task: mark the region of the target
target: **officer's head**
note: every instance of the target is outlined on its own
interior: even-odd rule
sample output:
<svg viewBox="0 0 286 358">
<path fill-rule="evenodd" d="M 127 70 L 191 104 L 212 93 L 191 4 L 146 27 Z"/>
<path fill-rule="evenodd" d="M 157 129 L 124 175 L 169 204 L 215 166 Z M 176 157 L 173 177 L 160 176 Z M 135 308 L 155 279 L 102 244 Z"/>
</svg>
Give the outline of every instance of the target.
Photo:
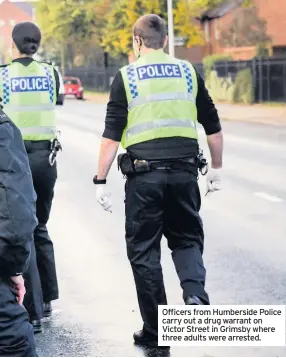
<svg viewBox="0 0 286 358">
<path fill-rule="evenodd" d="M 133 43 L 134 53 L 137 59 L 142 53 L 149 52 L 155 50 L 163 49 L 166 47 L 168 39 L 166 29 L 165 23 L 163 19 L 157 15 L 153 14 L 148 14 L 150 15 L 145 15 L 139 18 L 135 24 L 133 30 Z"/>
<path fill-rule="evenodd" d="M 34 23 L 28 22 L 21 22 L 16 25 L 13 30 L 12 35 L 13 42 L 12 43 L 12 55 L 15 59 L 20 56 L 33 56 L 38 50 L 40 46 L 41 40 L 41 34 L 40 30 Z"/>
</svg>

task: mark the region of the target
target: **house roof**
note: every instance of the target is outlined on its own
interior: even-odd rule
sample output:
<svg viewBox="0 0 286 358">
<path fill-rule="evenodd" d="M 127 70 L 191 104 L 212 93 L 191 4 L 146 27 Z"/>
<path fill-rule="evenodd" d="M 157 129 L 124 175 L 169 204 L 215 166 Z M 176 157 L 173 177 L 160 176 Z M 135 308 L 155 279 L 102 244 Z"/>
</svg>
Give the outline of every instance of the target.
<svg viewBox="0 0 286 358">
<path fill-rule="evenodd" d="M 217 18 L 219 18 L 230 12 L 241 5 L 244 1 L 245 0 L 226 0 L 212 10 L 205 11 L 202 15 L 201 14 L 200 20 L 203 21 L 211 20 Z"/>
<path fill-rule="evenodd" d="M 33 15 L 33 10 L 34 6 L 30 3 L 26 2 L 22 2 L 14 1 L 13 4 L 17 6 L 19 8 L 27 13 L 31 16 Z"/>
<path fill-rule="evenodd" d="M 30 16 L 34 15 L 33 14 L 33 8 L 35 7 L 35 3 L 39 1 L 37 0 L 0 0 L 0 5 L 6 1 L 7 1 L 16 6 L 20 9 L 25 12 Z"/>
</svg>

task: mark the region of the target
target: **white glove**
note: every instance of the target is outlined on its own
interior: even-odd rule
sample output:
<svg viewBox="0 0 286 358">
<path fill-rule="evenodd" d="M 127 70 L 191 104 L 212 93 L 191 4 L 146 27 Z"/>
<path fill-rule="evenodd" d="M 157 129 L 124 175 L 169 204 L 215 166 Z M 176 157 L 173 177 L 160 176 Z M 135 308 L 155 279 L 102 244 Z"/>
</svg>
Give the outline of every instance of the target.
<svg viewBox="0 0 286 358">
<path fill-rule="evenodd" d="M 206 179 L 207 183 L 207 191 L 206 195 L 215 191 L 221 190 L 221 181 L 220 174 L 222 169 L 216 169 L 210 168 L 207 175 Z"/>
<path fill-rule="evenodd" d="M 106 184 L 97 184 L 96 187 L 96 199 L 98 202 L 103 208 L 106 211 L 112 212 L 111 195 L 111 194 L 108 190 Z"/>
</svg>

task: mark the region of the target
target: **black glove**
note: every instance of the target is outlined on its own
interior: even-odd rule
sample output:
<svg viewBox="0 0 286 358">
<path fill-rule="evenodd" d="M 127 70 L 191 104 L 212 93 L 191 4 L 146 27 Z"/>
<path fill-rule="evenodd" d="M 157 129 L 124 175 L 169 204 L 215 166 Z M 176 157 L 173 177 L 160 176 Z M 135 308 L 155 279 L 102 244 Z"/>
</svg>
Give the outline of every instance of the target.
<svg viewBox="0 0 286 358">
<path fill-rule="evenodd" d="M 2 100 L 3 101 L 1 97 L 0 98 L 0 109 L 3 109 L 3 105 L 1 105 Z"/>
</svg>

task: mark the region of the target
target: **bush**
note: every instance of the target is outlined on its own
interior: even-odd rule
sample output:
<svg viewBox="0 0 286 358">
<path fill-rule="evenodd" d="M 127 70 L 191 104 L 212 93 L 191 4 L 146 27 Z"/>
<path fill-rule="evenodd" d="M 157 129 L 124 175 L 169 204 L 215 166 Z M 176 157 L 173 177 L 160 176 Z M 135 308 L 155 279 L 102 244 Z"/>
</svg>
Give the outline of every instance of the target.
<svg viewBox="0 0 286 358">
<path fill-rule="evenodd" d="M 206 80 L 206 85 L 209 90 L 211 96 L 214 101 L 224 101 L 231 102 L 233 97 L 234 85 L 232 80 L 231 77 L 218 77 L 216 71 L 211 71 L 211 72 L 207 81 Z"/>
<path fill-rule="evenodd" d="M 231 77 L 219 77 L 215 71 L 211 71 L 207 81 L 206 80 L 206 85 L 208 89 L 210 94 L 214 101 L 222 101 L 236 103 L 252 104 L 254 102 L 254 98 L 253 81 L 252 74 L 250 69 L 246 69 L 238 72 L 236 77 L 234 81 Z"/>
<path fill-rule="evenodd" d="M 234 85 L 233 99 L 232 102 L 235 103 L 253 104 L 254 102 L 254 96 L 253 79 L 251 69 L 244 69 L 246 70 L 242 70 L 237 74 Z"/>
<path fill-rule="evenodd" d="M 222 54 L 214 54 L 216 55 L 211 55 L 204 58 L 203 61 L 205 76 L 205 77 L 207 80 L 210 75 L 212 70 L 213 65 L 217 62 L 230 61 L 232 60 L 232 57 L 228 55 Z"/>
</svg>

